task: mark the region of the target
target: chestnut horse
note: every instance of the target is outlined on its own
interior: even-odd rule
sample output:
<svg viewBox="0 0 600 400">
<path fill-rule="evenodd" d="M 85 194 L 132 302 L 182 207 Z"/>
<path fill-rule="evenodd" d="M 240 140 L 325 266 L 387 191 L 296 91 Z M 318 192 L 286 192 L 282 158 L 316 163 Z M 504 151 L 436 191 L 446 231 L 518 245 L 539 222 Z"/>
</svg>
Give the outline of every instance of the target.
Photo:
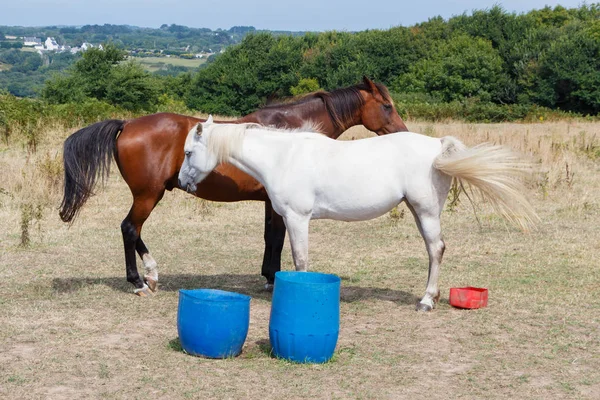
<svg viewBox="0 0 600 400">
<path fill-rule="evenodd" d="M 121 225 L 124 245 L 127 281 L 135 286 L 134 292 L 140 296 L 149 295 L 157 289 L 158 275 L 157 264 L 141 238 L 142 226 L 166 191 L 177 187 L 178 174 L 184 159 L 183 147 L 188 133 L 193 126 L 203 121 L 197 118 L 167 113 L 160 113 L 129 120 L 106 120 L 81 129 L 65 139 L 63 156 L 65 173 L 64 194 L 59 215 L 64 222 L 72 222 L 83 205 L 92 194 L 98 177 L 107 178 L 113 156 L 133 196 L 133 205 Z M 361 124 L 380 135 L 408 130 L 395 109 L 386 87 L 375 83 L 365 77 L 363 83 L 329 92 L 317 92 L 307 95 L 296 101 L 268 106 L 232 122 L 237 123 L 252 122 L 280 128 L 298 128 L 308 121 L 319 126 L 322 133 L 335 139 L 350 127 Z M 282 218 L 274 212 L 266 192 L 259 182 L 229 164 L 223 164 L 214 170 L 197 188 L 193 195 L 212 201 L 229 202 L 248 200 L 265 201 L 265 249 L 261 273 L 267 280 L 267 288 L 273 285 L 275 272 L 280 271 L 281 255 L 286 231 Z M 144 281 L 140 278 L 136 264 L 136 250 L 145 268 Z"/>
</svg>

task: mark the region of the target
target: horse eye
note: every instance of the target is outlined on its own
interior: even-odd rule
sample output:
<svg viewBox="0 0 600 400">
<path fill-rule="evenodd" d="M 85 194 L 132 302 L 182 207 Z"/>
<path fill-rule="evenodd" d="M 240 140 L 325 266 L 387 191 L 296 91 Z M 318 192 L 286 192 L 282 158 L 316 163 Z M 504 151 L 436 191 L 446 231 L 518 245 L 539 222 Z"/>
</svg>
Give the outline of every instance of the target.
<svg viewBox="0 0 600 400">
<path fill-rule="evenodd" d="M 185 151 L 185 156 L 188 157 L 190 156 L 191 152 L 192 151 Z"/>
<path fill-rule="evenodd" d="M 392 105 L 390 104 L 383 104 L 384 109 L 388 111 L 392 109 Z"/>
</svg>

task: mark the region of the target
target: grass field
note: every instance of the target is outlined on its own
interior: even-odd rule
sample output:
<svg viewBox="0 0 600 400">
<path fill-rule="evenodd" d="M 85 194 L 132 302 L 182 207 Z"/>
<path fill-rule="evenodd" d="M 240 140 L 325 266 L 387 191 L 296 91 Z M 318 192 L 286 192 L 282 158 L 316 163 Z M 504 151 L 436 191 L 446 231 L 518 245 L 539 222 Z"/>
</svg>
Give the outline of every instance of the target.
<svg viewBox="0 0 600 400">
<path fill-rule="evenodd" d="M 140 62 L 145 69 L 150 72 L 155 72 L 159 70 L 163 69 L 168 65 L 178 66 L 182 66 L 188 68 L 198 68 L 202 64 L 206 62 L 206 59 L 186 59 L 175 57 L 135 57 L 134 59 Z"/>
<path fill-rule="evenodd" d="M 312 221 L 310 237 L 311 270 L 337 274 L 342 277 L 340 336 L 333 361 L 322 365 L 298 365 L 270 357 L 267 331 L 272 294 L 264 291 L 260 268 L 263 248 L 262 229 L 263 205 L 251 202 L 227 204 L 203 202 L 180 191 L 167 193 L 144 226 L 143 237 L 160 268 L 160 291 L 151 298 L 135 297 L 125 279 L 120 223 L 130 207 L 131 194 L 116 168 L 105 188 L 97 190 L 71 228 L 60 221 L 56 209 L 60 201 L 60 148 L 69 131 L 51 129 L 35 154 L 29 155 L 18 144 L 0 146 L 0 397 L 10 399 L 140 398 L 197 399 L 414 399 L 437 398 L 546 399 L 600 399 L 600 273 L 596 261 L 600 237 L 600 124 L 569 122 L 534 124 L 437 124 L 408 121 L 410 129 L 435 136 L 454 135 L 471 145 L 486 141 L 506 144 L 540 161 L 540 171 L 529 184 L 531 199 L 543 222 L 538 230 L 526 235 L 507 226 L 483 204 L 478 210 L 478 224 L 467 199 L 443 214 L 442 221 L 447 248 L 440 273 L 441 301 L 432 313 L 415 313 L 414 304 L 424 293 L 427 276 L 427 255 L 410 213 L 402 205 L 398 212 L 365 222 Z M 242 354 L 230 360 L 209 360 L 186 355 L 178 347 L 176 323 L 178 288 L 218 288 L 252 295 L 250 329 Z M 489 307 L 477 310 L 457 310 L 448 305 L 448 288 L 469 285 L 489 288 Z M 283 253 L 284 270 L 293 268 L 287 241 Z M 369 136 L 363 129 L 357 128 L 343 135 L 347 139 Z M 28 248 L 20 247 L 24 228 L 31 242 Z"/>
<path fill-rule="evenodd" d="M 24 47 L 23 47 L 19 50 L 26 52 L 37 52 L 37 50 L 33 47 L 26 46 Z"/>
</svg>

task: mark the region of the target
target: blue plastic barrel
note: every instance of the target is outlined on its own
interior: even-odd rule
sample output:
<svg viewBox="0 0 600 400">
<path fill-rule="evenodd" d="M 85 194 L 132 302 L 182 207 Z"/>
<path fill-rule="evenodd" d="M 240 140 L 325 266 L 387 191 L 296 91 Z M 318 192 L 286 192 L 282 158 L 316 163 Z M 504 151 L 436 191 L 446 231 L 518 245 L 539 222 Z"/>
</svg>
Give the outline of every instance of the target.
<svg viewBox="0 0 600 400">
<path fill-rule="evenodd" d="M 211 358 L 224 358 L 237 356 L 241 351 L 246 338 L 249 326 L 250 302 L 251 297 L 243 294 L 213 289 L 203 289 L 185 290 L 181 289 L 179 293 L 179 299 L 177 323 L 179 338 L 183 350 L 189 354 Z"/>
<path fill-rule="evenodd" d="M 335 275 L 311 272 L 300 272 L 280 271 L 275 274 L 275 280 L 270 318 L 269 331 L 270 342 L 275 356 L 301 363 L 322 363 L 328 361 L 333 355 L 339 334 L 340 278 Z"/>
</svg>

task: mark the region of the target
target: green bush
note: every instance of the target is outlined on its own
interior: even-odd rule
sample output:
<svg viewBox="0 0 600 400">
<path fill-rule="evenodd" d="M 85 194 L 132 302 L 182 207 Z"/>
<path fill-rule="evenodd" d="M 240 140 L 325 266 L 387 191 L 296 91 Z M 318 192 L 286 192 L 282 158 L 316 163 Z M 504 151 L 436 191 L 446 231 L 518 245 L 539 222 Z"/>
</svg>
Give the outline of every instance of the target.
<svg viewBox="0 0 600 400">
<path fill-rule="evenodd" d="M 321 90 L 321 89 L 317 80 L 313 78 L 302 78 L 297 85 L 290 88 L 290 91 L 293 96 L 297 96 L 317 91 Z"/>
<path fill-rule="evenodd" d="M 86 103 L 91 98 L 130 111 L 139 111 L 154 112 L 159 101 L 158 97 L 161 91 L 159 78 L 145 71 L 139 62 L 133 60 L 125 61 L 125 52 L 113 45 L 106 45 L 103 50 L 95 48 L 87 50 L 75 64 L 62 75 L 57 74 L 47 82 L 42 93 L 43 98 L 50 104 Z"/>
<path fill-rule="evenodd" d="M 35 151 L 38 144 L 48 127 L 57 125 L 66 128 L 72 128 L 84 125 L 88 125 L 103 120 L 113 118 L 126 118 L 134 115 L 128 111 L 99 100 L 88 98 L 80 102 L 61 104 L 49 104 L 39 100 L 25 98 L 21 99 L 8 94 L 0 94 L 0 135 L 7 146 L 12 142 L 25 144 L 30 151 Z"/>
<path fill-rule="evenodd" d="M 477 97 L 486 101 L 496 100 L 502 97 L 498 89 L 508 82 L 508 77 L 504 76 L 502 69 L 502 60 L 498 52 L 489 41 L 479 38 L 473 38 L 466 35 L 460 34 L 445 42 L 439 44 L 434 52 L 427 58 L 422 59 L 410 66 L 408 73 L 398 76 L 390 89 L 399 92 L 408 92 L 427 93 L 448 102 L 471 97 Z"/>
<path fill-rule="evenodd" d="M 34 151 L 39 140 L 37 126 L 38 122 L 43 118 L 44 110 L 44 104 L 38 100 L 26 99 L 21 99 L 9 94 L 0 94 L 0 131 L 7 145 L 12 136 L 18 135 L 22 139 L 26 139 L 27 146 Z"/>
<path fill-rule="evenodd" d="M 128 114 L 124 110 L 102 101 L 90 98 L 88 98 L 83 101 L 78 103 L 70 103 L 54 105 L 48 105 L 45 109 L 45 119 L 62 125 L 68 128 L 91 124 L 102 120 L 114 118 L 122 118 Z"/>
<path fill-rule="evenodd" d="M 392 93 L 398 113 L 406 118 L 426 120 L 436 122 L 452 120 L 457 120 L 488 123 L 518 121 L 531 122 L 539 122 L 563 119 L 581 118 L 580 115 L 530 104 L 518 105 L 520 104 L 500 105 L 489 102 L 483 102 L 476 98 L 465 99 L 460 101 L 444 102 L 427 95 L 401 95 Z"/>
</svg>

